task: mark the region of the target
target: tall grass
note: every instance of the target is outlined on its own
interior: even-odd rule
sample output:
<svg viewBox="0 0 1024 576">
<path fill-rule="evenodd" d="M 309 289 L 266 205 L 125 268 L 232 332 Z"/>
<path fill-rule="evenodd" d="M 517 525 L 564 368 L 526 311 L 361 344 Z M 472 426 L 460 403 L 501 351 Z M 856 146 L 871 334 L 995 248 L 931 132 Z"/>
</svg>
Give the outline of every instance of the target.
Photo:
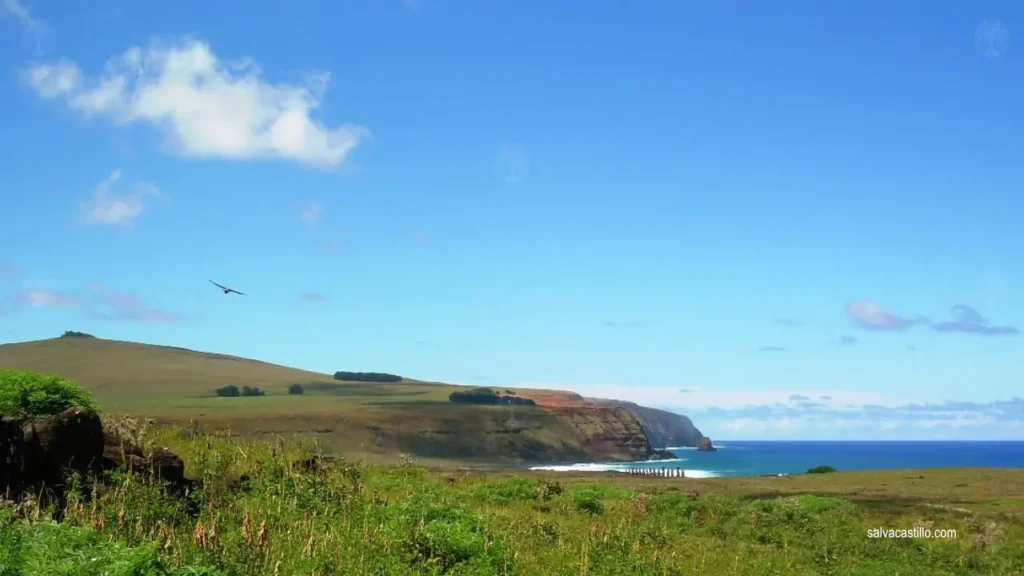
<svg viewBox="0 0 1024 576">
<path fill-rule="evenodd" d="M 169 495 L 147 478 L 118 472 L 107 487 L 73 489 L 64 510 L 45 510 L 28 502 L 0 514 L 0 575 L 98 574 L 315 575 L 684 575 L 934 575 L 1024 574 L 1024 524 L 1019 516 L 979 517 L 941 508 L 864 506 L 842 498 L 806 495 L 777 498 L 692 494 L 683 483 L 666 483 L 656 491 L 627 490 L 594 483 L 561 483 L 529 476 L 481 477 L 425 470 L 411 461 L 388 467 L 366 466 L 357 462 L 318 460 L 316 444 L 279 440 L 268 442 L 203 436 L 189 430 L 160 428 L 137 433 L 147 443 L 169 446 L 185 459 L 190 473 L 203 478 L 204 488 L 185 501 Z M 958 539 L 868 539 L 868 528 L 926 526 L 957 529 Z M 118 567 L 106 573 L 92 569 L 96 562 Z"/>
</svg>

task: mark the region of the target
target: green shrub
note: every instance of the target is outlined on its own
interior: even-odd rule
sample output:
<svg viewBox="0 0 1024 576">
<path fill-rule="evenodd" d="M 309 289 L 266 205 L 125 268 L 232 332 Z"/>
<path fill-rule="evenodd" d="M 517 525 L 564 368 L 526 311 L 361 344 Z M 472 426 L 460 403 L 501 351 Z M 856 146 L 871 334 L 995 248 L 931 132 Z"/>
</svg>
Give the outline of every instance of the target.
<svg viewBox="0 0 1024 576">
<path fill-rule="evenodd" d="M 74 331 L 66 331 L 62 334 L 61 338 L 90 338 L 95 339 L 95 336 L 86 333 Z"/>
<path fill-rule="evenodd" d="M 299 384 L 291 384 L 288 389 L 288 393 L 292 395 L 300 395 L 304 393 L 304 388 Z"/>
<path fill-rule="evenodd" d="M 603 514 L 605 507 L 600 492 L 592 489 L 584 489 L 577 492 L 574 496 L 574 506 L 576 510 L 588 514 L 594 515 Z"/>
<path fill-rule="evenodd" d="M 221 387 L 216 389 L 215 392 L 218 397 L 237 397 L 241 395 L 240 390 L 236 385 L 232 385 Z"/>
<path fill-rule="evenodd" d="M 112 541 L 102 533 L 61 523 L 47 522 L 31 525 L 15 520 L 8 511 L 0 510 L 0 574 L 15 576 L 182 576 L 189 575 L 218 576 L 224 573 L 214 569 L 196 566 L 172 571 L 160 557 L 158 542 L 151 542 L 135 547 Z"/>
<path fill-rule="evenodd" d="M 825 465 L 809 468 L 806 473 L 811 474 L 817 474 L 832 473 L 837 471 L 833 467 Z"/>
<path fill-rule="evenodd" d="M 219 397 L 259 396 L 264 396 L 266 393 L 257 387 L 242 386 L 241 390 L 238 386 L 230 385 L 215 389 L 215 394 Z"/>
<path fill-rule="evenodd" d="M 540 487 L 537 481 L 521 477 L 513 477 L 505 479 L 481 482 L 473 485 L 470 491 L 475 496 L 483 500 L 496 503 L 507 503 L 517 501 L 529 501 L 537 499 L 540 493 Z"/>
<path fill-rule="evenodd" d="M 17 418 L 36 417 L 57 414 L 69 408 L 79 407 L 97 411 L 98 408 L 88 391 L 69 380 L 56 375 L 41 374 L 35 372 L 9 369 L 0 371 L 0 415 Z"/>
</svg>

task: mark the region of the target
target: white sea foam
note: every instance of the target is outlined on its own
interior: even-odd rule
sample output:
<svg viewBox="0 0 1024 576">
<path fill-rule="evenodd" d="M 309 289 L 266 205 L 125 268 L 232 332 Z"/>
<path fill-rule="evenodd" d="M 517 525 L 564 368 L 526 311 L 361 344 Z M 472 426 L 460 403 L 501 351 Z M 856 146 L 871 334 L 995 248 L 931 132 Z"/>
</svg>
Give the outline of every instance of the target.
<svg viewBox="0 0 1024 576">
<path fill-rule="evenodd" d="M 673 459 L 658 461 L 642 461 L 626 463 L 583 463 L 563 465 L 533 466 L 529 470 L 535 470 L 561 472 L 619 472 L 626 473 L 631 469 L 642 468 L 658 469 L 663 467 L 656 465 L 662 463 L 683 462 L 687 459 Z M 693 478 L 707 478 L 718 477 L 719 473 L 703 470 L 696 470 L 673 466 L 669 469 L 683 469 L 686 477 Z"/>
</svg>

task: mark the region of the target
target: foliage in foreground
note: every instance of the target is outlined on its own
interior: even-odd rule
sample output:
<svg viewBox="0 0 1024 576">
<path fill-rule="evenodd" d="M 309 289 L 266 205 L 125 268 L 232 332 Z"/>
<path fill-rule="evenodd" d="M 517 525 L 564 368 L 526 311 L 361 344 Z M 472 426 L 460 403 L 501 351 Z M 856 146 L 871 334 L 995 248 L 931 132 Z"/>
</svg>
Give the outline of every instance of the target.
<svg viewBox="0 0 1024 576">
<path fill-rule="evenodd" d="M 481 477 L 428 471 L 408 463 L 391 467 L 373 467 L 342 461 L 302 465 L 316 446 L 299 443 L 246 441 L 203 437 L 167 429 L 151 431 L 149 441 L 172 446 L 205 483 L 193 506 L 169 496 L 147 481 L 121 474 L 111 486 L 96 492 L 75 491 L 61 514 L 62 524 L 48 522 L 50 511 L 23 507 L 15 531 L 0 525 L 0 575 L 91 574 L 82 559 L 105 558 L 123 571 L 103 574 L 330 575 L 619 575 L 704 574 L 727 575 L 956 575 L 1024 573 L 1024 523 L 1019 516 L 978 517 L 940 508 L 890 508 L 858 504 L 842 498 L 808 495 L 766 498 L 692 493 L 685 481 L 664 483 L 648 491 L 630 490 L 593 482 L 561 482 L 529 476 Z M 881 526 L 904 528 L 923 526 L 957 529 L 957 539 L 870 539 L 866 530 Z M 238 487 L 229 480 L 244 473 L 249 478 Z"/>
<path fill-rule="evenodd" d="M 88 391 L 71 381 L 56 375 L 42 374 L 30 371 L 9 369 L 0 371 L 0 416 L 16 418 L 27 418 L 58 414 L 69 408 L 80 407 L 97 411 L 97 406 Z"/>
</svg>

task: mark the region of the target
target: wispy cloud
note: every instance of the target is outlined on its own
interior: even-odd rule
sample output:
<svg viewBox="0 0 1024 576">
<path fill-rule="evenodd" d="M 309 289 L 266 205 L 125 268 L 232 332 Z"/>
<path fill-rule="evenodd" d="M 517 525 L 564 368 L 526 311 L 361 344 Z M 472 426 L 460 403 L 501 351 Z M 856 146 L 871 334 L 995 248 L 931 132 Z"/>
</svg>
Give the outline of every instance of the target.
<svg viewBox="0 0 1024 576">
<path fill-rule="evenodd" d="M 842 335 L 839 340 L 839 345 L 846 347 L 853 346 L 857 344 L 859 340 L 855 337 L 850 335 Z"/>
<path fill-rule="evenodd" d="M 496 165 L 499 176 L 506 182 L 511 184 L 519 182 L 526 178 L 529 173 L 530 167 L 530 158 L 524 146 L 516 143 L 507 143 L 500 148 L 496 156 Z"/>
<path fill-rule="evenodd" d="M 365 128 L 348 124 L 330 128 L 313 119 L 312 114 L 320 105 L 330 80 L 329 73 L 309 73 L 302 84 L 270 83 L 263 78 L 259 66 L 249 58 L 222 62 L 207 43 L 191 38 L 167 42 L 154 41 L 144 47 L 133 47 L 108 61 L 100 78 L 88 79 L 76 63 L 64 60 L 33 64 L 23 72 L 23 79 L 43 98 L 64 100 L 70 108 L 86 116 L 110 119 L 116 125 L 146 124 L 163 133 L 175 151 L 183 156 L 234 159 L 278 158 L 318 167 L 340 167 L 353 149 L 370 136 Z"/>
<path fill-rule="evenodd" d="M 52 49 L 55 40 L 55 36 L 52 30 L 45 21 L 33 16 L 28 6 L 20 0 L 0 0 L 0 15 L 10 15 L 20 24 L 24 32 L 24 41 L 26 49 L 36 58 L 40 57 Z"/>
<path fill-rule="evenodd" d="M 975 36 L 975 46 L 978 51 L 987 60 L 994 59 L 1006 52 L 1009 47 L 1010 39 L 1009 31 L 1003 22 L 997 18 L 986 18 L 976 27 Z"/>
<path fill-rule="evenodd" d="M 423 230 L 417 230 L 413 232 L 413 239 L 415 243 L 421 246 L 429 245 L 432 241 L 432 236 L 427 232 Z"/>
<path fill-rule="evenodd" d="M 32 308 L 65 309 L 77 308 L 81 306 L 81 302 L 74 295 L 59 291 L 41 290 L 28 290 L 17 295 L 17 301 L 22 304 Z"/>
<path fill-rule="evenodd" d="M 310 303 L 320 303 L 325 302 L 328 300 L 327 296 L 322 293 L 316 292 L 300 292 L 299 297 L 300 301 Z"/>
<path fill-rule="evenodd" d="M 309 201 L 302 209 L 299 214 L 300 219 L 304 221 L 308 225 L 312 227 L 316 225 L 319 221 L 322 213 L 322 208 L 321 204 L 315 201 Z"/>
<path fill-rule="evenodd" d="M 904 317 L 897 314 L 880 304 L 872 301 L 852 301 L 846 305 L 846 314 L 856 327 L 866 330 L 877 331 L 902 331 L 913 326 L 928 323 L 928 319 L 922 316 Z"/>
<path fill-rule="evenodd" d="M 150 306 L 146 303 L 136 294 L 112 290 L 100 285 L 92 285 L 89 290 L 89 300 L 90 314 L 94 319 L 101 320 L 122 321 L 161 324 L 177 322 L 182 319 L 178 314 L 157 309 Z"/>
<path fill-rule="evenodd" d="M 986 336 L 1009 335 L 1016 335 L 1020 332 L 1016 327 L 1007 325 L 999 326 L 991 325 L 977 310 L 970 306 L 962 304 L 957 304 L 950 309 L 950 313 L 953 319 L 952 321 L 935 323 L 931 326 L 938 332 L 972 334 Z"/>
<path fill-rule="evenodd" d="M 788 351 L 787 347 L 772 345 L 765 346 L 761 346 L 758 350 L 760 352 L 772 353 L 775 352 L 783 352 Z"/>
<path fill-rule="evenodd" d="M 110 175 L 96 186 L 91 199 L 79 203 L 80 215 L 83 222 L 87 224 L 120 226 L 127 228 L 132 227 L 137 219 L 145 212 L 147 199 L 159 196 L 161 191 L 154 185 L 147 183 L 140 183 L 135 185 L 132 192 L 125 194 L 116 194 L 112 190 L 121 178 L 121 170 L 114 170 Z"/>
<path fill-rule="evenodd" d="M 803 323 L 800 319 L 791 317 L 777 317 L 774 321 L 777 326 L 786 327 L 798 327 L 803 325 Z"/>
<path fill-rule="evenodd" d="M 805 395 L 795 394 L 787 401 L 727 407 L 706 406 L 667 407 L 672 411 L 684 413 L 696 422 L 704 432 L 742 437 L 749 433 L 774 437 L 812 436 L 890 438 L 927 437 L 962 438 L 967 436 L 990 437 L 994 434 L 1003 437 L 1023 437 L 1018 425 L 1024 418 L 1024 398 L 983 402 L 950 401 L 938 403 L 864 404 L 837 406 L 832 403 L 807 401 Z"/>
</svg>

